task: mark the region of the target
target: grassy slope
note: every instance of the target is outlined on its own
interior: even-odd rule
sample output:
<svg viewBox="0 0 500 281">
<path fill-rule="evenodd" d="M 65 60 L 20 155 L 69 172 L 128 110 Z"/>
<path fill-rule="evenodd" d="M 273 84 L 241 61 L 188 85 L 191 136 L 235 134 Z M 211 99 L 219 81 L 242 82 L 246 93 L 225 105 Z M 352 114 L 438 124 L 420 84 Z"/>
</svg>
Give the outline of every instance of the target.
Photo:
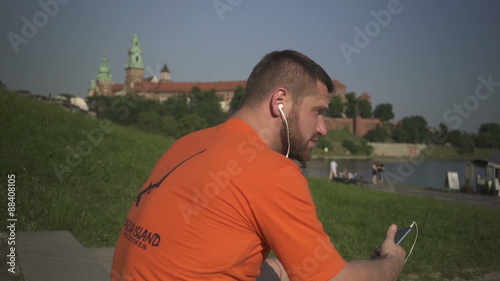
<svg viewBox="0 0 500 281">
<path fill-rule="evenodd" d="M 358 137 L 351 133 L 346 130 L 330 130 L 325 137 L 332 145 L 332 149 L 325 153 L 322 148 L 318 147 L 314 149 L 313 154 L 319 157 L 331 157 L 341 155 L 349 155 L 349 151 L 342 146 L 342 142 L 346 139 L 350 140 L 357 144 L 360 144 L 362 138 Z"/>
<path fill-rule="evenodd" d="M 119 227 L 122 223 L 133 198 L 146 179 L 156 161 L 172 142 L 163 137 L 144 133 L 115 125 L 111 125 L 112 132 L 104 133 L 101 128 L 102 121 L 93 119 L 77 113 L 73 114 L 65 111 L 57 105 L 49 105 L 0 91 L 0 119 L 2 123 L 0 138 L 0 168 L 2 179 L 1 198 L 6 198 L 4 183 L 10 173 L 16 174 L 18 188 L 16 199 L 19 230 L 70 230 L 85 246 L 110 246 L 115 242 Z M 102 137 L 94 136 L 96 146 L 88 140 L 85 131 L 92 132 L 101 131 Z M 62 182 L 58 179 L 53 164 L 69 169 L 62 174 Z M 83 151 L 81 158 L 74 157 L 70 150 Z M 5 222 L 6 212 L 1 212 L 0 219 Z"/>
<path fill-rule="evenodd" d="M 78 161 L 68 153 L 68 147 L 75 150 L 85 142 L 90 143 L 82 132 L 97 130 L 102 122 L 77 114 L 67 113 L 58 106 L 44 104 L 0 91 L 0 119 L 2 123 L 0 138 L 0 171 L 3 178 L 10 173 L 16 173 L 18 187 L 16 199 L 18 224 L 21 230 L 69 230 L 87 247 L 113 246 L 124 218 L 138 190 L 145 180 L 154 164 L 171 142 L 162 137 L 144 133 L 131 129 L 114 126 L 112 132 L 103 134 L 102 141 L 92 146 L 77 166 L 67 162 L 68 154 L 72 163 Z M 416 275 L 416 280 L 442 280 L 476 271 L 491 269 L 500 270 L 498 255 L 500 226 L 499 221 L 500 212 L 427 199 L 378 192 L 310 178 L 310 186 L 326 231 L 332 238 L 340 253 L 348 259 L 365 258 L 382 242 L 387 227 L 391 222 L 406 226 L 416 219 L 420 228 L 419 238 L 415 249 L 406 266 L 402 280 L 407 280 Z M 53 163 L 65 164 L 71 171 L 64 174 L 61 182 L 52 168 Z M 0 198 L 6 198 L 5 180 L 1 180 Z M 414 238 L 413 234 L 402 244 L 408 251 Z M 1 211 L 0 220 L 5 221 L 6 212 Z"/>
</svg>

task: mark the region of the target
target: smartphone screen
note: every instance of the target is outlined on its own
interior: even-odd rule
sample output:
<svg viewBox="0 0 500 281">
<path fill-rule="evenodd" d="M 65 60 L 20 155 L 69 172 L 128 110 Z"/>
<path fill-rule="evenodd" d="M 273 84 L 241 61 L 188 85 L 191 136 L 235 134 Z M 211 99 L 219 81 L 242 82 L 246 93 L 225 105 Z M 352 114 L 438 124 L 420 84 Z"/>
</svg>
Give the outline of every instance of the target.
<svg viewBox="0 0 500 281">
<path fill-rule="evenodd" d="M 412 228 L 410 227 L 405 227 L 407 228 L 402 228 L 397 230 L 395 237 L 395 243 L 398 245 L 404 240 L 407 235 L 411 232 Z"/>
</svg>

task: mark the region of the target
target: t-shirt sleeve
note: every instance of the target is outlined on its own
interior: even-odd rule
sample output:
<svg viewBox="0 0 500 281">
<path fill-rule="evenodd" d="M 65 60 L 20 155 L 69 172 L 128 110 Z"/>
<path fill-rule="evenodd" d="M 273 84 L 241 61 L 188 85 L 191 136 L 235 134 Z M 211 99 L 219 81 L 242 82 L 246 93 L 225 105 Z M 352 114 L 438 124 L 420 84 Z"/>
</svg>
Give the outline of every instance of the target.
<svg viewBox="0 0 500 281">
<path fill-rule="evenodd" d="M 345 261 L 335 249 L 317 216 L 316 209 L 306 180 L 298 170 L 293 167 L 286 167 L 274 173 L 272 181 L 260 187 L 254 199 L 252 208 L 260 233 L 265 241 L 271 248 L 284 266 L 291 280 L 327 280 L 337 274 L 345 266 Z"/>
</svg>

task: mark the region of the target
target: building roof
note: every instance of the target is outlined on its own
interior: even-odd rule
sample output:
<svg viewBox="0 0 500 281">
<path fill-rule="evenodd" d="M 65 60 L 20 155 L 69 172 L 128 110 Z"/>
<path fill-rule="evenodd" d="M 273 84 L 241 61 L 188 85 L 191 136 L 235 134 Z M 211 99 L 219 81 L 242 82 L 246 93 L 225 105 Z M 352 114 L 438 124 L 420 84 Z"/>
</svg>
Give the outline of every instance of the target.
<svg viewBox="0 0 500 281">
<path fill-rule="evenodd" d="M 165 63 L 161 71 L 162 72 L 170 72 L 168 68 L 166 63 Z"/>
<path fill-rule="evenodd" d="M 237 89 L 237 86 L 245 87 L 246 83 L 246 80 L 232 81 L 204 82 L 163 82 L 153 83 L 143 80 L 143 81 L 134 85 L 134 88 L 139 91 L 144 90 L 153 92 L 158 93 L 169 92 L 180 93 L 185 92 L 187 93 L 191 91 L 194 86 L 199 87 L 201 91 L 207 91 L 213 89 L 217 91 L 233 91 Z"/>
<path fill-rule="evenodd" d="M 364 99 L 371 99 L 371 97 L 368 93 L 364 92 L 359 96 L 359 98 Z"/>
<path fill-rule="evenodd" d="M 124 89 L 124 84 L 113 84 L 112 88 L 112 92 L 115 92 L 120 91 Z"/>
<path fill-rule="evenodd" d="M 496 169 L 500 169 L 500 152 L 495 153 L 491 154 L 485 159 L 477 159 L 470 161 L 474 164 L 478 166 L 485 167 L 488 165 L 494 166 L 498 168 Z"/>
<path fill-rule="evenodd" d="M 335 79 L 334 81 L 333 79 L 333 85 L 338 86 L 345 87 L 345 85 L 339 81 Z"/>
</svg>

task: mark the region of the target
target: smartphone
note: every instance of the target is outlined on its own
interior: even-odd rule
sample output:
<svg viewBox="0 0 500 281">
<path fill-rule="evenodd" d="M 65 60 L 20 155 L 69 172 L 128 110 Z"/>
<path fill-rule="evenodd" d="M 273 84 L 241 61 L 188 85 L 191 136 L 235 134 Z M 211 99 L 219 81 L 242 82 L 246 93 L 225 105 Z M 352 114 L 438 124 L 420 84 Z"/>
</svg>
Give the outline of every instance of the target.
<svg viewBox="0 0 500 281">
<path fill-rule="evenodd" d="M 412 227 L 408 227 L 404 228 L 398 229 L 395 235 L 395 243 L 398 245 L 402 242 L 411 231 L 412 229 Z"/>
</svg>

